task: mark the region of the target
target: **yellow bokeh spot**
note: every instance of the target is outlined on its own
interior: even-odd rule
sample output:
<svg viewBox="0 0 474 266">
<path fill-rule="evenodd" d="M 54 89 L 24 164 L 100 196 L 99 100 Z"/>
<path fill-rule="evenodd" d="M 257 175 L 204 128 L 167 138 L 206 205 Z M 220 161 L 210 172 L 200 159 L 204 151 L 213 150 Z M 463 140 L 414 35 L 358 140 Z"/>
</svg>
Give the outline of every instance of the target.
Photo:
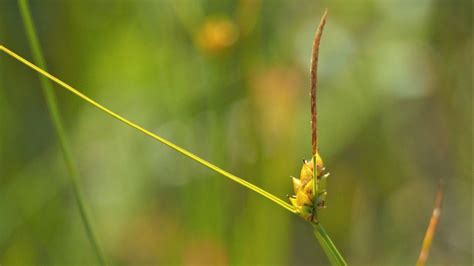
<svg viewBox="0 0 474 266">
<path fill-rule="evenodd" d="M 222 17 L 208 18 L 202 25 L 198 31 L 196 39 L 197 43 L 199 47 L 207 52 L 214 53 L 218 53 L 233 45 L 237 41 L 238 37 L 238 29 L 236 25 L 230 20 L 226 18 Z"/>
</svg>

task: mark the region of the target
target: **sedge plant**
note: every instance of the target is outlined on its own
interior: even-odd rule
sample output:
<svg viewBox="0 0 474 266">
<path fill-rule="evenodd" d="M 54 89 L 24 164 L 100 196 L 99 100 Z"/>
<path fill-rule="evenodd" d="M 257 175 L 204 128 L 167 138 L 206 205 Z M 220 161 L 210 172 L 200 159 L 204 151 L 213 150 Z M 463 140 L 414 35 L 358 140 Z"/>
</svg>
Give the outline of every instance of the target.
<svg viewBox="0 0 474 266">
<path fill-rule="evenodd" d="M 79 183 L 79 175 L 67 142 L 66 135 L 61 120 L 55 97 L 50 80 L 96 108 L 112 117 L 163 144 L 198 163 L 261 195 L 290 212 L 301 217 L 311 225 L 315 236 L 332 265 L 347 265 L 345 260 L 318 219 L 318 211 L 325 208 L 326 182 L 329 175 L 324 166 L 318 147 L 317 116 L 317 74 L 319 47 L 327 16 L 327 10 L 325 11 L 317 28 L 313 42 L 310 69 L 310 91 L 312 155 L 310 160 L 304 160 L 299 178 L 292 177 L 294 195 L 288 197 L 291 204 L 237 176 L 230 173 L 166 139 L 129 120 L 95 101 L 60 79 L 51 74 L 47 70 L 26 0 L 18 0 L 25 27 L 32 51 L 35 64 L 0 44 L 0 50 L 38 73 L 41 78 L 41 83 L 53 124 L 55 128 L 70 176 L 80 213 L 90 241 L 101 265 L 106 263 L 90 220 Z M 435 208 L 425 238 L 417 265 L 421 265 L 425 263 L 439 217 L 442 193 L 440 188 L 437 193 Z"/>
<path fill-rule="evenodd" d="M 317 218 L 316 209 L 324 207 L 325 187 L 326 174 L 322 175 L 323 171 L 322 162 L 317 151 L 316 87 L 317 75 L 317 64 L 320 38 L 326 21 L 327 11 L 325 12 L 317 29 L 313 44 L 311 64 L 311 98 L 312 136 L 312 159 L 303 165 L 302 175 L 298 181 L 294 177 L 293 182 L 296 195 L 289 198 L 291 204 L 235 175 L 207 161 L 185 149 L 133 122 L 100 104 L 65 82 L 46 71 L 46 67 L 36 35 L 26 1 L 19 1 L 36 64 L 29 61 L 0 43 L 0 50 L 56 84 L 72 93 L 81 99 L 121 122 L 158 141 L 181 154 L 257 193 L 292 213 L 300 216 L 313 225 L 315 235 L 332 265 L 346 265 L 346 262 Z M 84 221 L 92 244 L 99 258 L 99 262 L 104 262 L 100 247 L 93 231 L 91 223 L 86 211 L 84 202 L 78 181 L 79 177 L 75 168 L 72 156 L 69 151 L 54 95 L 50 88 L 49 83 L 41 79 L 53 122 L 56 128 L 68 167 L 70 167 L 73 184 Z M 307 200 L 300 200 L 306 196 Z"/>
</svg>

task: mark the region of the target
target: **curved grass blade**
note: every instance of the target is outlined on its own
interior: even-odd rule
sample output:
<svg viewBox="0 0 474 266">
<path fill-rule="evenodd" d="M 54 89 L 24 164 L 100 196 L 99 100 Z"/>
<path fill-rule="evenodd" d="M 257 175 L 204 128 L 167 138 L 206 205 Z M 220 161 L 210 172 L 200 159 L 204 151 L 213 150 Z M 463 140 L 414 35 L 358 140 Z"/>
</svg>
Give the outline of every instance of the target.
<svg viewBox="0 0 474 266">
<path fill-rule="evenodd" d="M 86 231 L 89 240 L 100 264 L 106 266 L 106 262 L 91 220 L 89 212 L 84 199 L 83 192 L 79 183 L 80 175 L 71 151 L 63 125 L 61 116 L 58 107 L 55 94 L 53 90 L 51 82 L 47 79 L 40 75 L 39 76 L 41 85 L 51 120 L 57 135 L 66 166 L 69 172 L 70 181 L 73 188 L 75 198 L 79 209 L 80 215 Z M 29 7 L 27 0 L 18 0 L 18 2 L 27 36 L 33 56 L 34 61 L 43 69 L 48 69 L 42 53 L 41 48 L 32 19 Z"/>
<path fill-rule="evenodd" d="M 22 63 L 61 86 L 63 88 L 69 91 L 95 107 L 127 125 L 156 140 L 210 169 L 238 183 L 243 186 L 248 188 L 279 205 L 284 208 L 293 213 L 296 213 L 295 208 L 286 202 L 270 193 L 238 177 L 207 161 L 171 142 L 159 136 L 131 121 L 121 116 L 93 100 L 66 83 L 40 68 L 2 45 L 0 45 L 0 50 L 11 56 Z"/>
</svg>

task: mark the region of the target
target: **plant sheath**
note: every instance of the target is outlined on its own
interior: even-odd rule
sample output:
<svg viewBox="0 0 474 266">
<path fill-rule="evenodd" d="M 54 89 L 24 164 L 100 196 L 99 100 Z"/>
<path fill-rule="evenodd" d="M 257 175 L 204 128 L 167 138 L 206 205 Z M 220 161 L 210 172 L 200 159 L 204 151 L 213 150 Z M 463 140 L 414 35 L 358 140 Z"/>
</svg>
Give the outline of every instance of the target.
<svg viewBox="0 0 474 266">
<path fill-rule="evenodd" d="M 74 193 L 75 197 L 80 213 L 81 218 L 86 230 L 88 238 L 97 257 L 101 265 L 107 265 L 101 249 L 100 245 L 90 218 L 89 212 L 86 206 L 82 190 L 79 183 L 80 175 L 71 152 L 57 104 L 56 97 L 50 81 L 41 75 L 38 75 L 40 80 L 42 89 L 53 126 L 56 132 L 63 155 L 64 160 L 69 173 L 70 180 Z M 33 57 L 33 61 L 41 68 L 47 70 L 47 67 L 45 62 L 32 18 L 27 0 L 18 0 L 18 2 L 22 18 Z"/>
</svg>

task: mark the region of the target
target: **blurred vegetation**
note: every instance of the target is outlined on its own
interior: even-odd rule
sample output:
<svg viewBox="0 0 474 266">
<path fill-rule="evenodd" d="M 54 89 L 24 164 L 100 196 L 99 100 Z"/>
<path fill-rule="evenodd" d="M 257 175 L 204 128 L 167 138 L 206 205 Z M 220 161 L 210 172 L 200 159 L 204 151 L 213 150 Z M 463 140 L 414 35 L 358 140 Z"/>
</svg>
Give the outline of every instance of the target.
<svg viewBox="0 0 474 266">
<path fill-rule="evenodd" d="M 46 1 L 31 1 L 31 10 L 50 71 L 108 107 L 212 162 L 282 197 L 292 192 L 290 175 L 297 175 L 302 158 L 310 158 L 309 71 L 310 48 L 315 28 L 325 7 L 329 8 L 329 17 L 321 45 L 319 71 L 319 119 L 320 151 L 331 174 L 328 184 L 328 208 L 319 215 L 329 233 L 350 264 L 414 264 L 430 217 L 437 183 L 440 178 L 446 183 L 443 211 L 428 262 L 439 265 L 472 265 L 472 3 L 468 1 L 423 0 L 414 2 L 378 0 L 358 1 L 263 1 L 253 0 L 217 1 Z M 246 264 L 293 265 L 328 263 L 306 223 L 274 204 L 212 172 L 113 120 L 58 87 L 57 95 L 67 131 L 82 178 L 81 183 L 92 211 L 92 219 L 108 259 L 115 264 Z M 5 265 L 32 264 L 95 264 L 96 259 L 89 243 L 75 203 L 62 156 L 35 73 L 4 55 L 0 56 L 0 263 Z M 27 58 L 31 56 L 16 0 L 1 0 L 0 5 L 0 42 Z"/>
</svg>

